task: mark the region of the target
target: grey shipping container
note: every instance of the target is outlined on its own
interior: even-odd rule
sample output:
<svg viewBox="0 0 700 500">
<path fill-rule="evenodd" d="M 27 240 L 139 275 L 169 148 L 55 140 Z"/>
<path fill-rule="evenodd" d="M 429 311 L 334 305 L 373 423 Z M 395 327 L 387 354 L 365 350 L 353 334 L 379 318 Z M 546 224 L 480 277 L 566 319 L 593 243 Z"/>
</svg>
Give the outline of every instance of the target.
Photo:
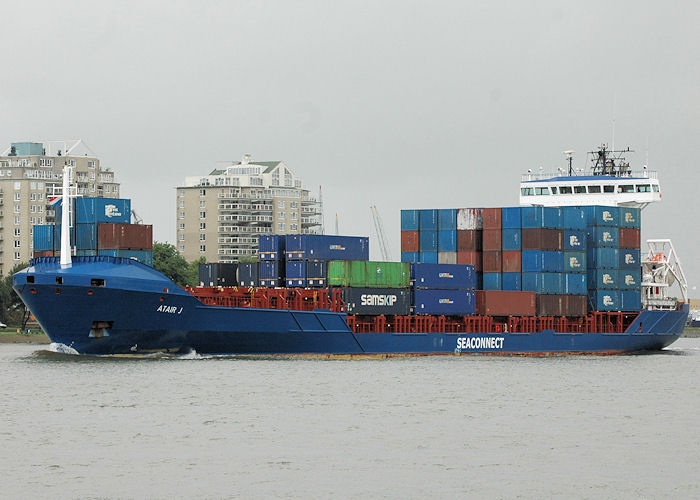
<svg viewBox="0 0 700 500">
<path fill-rule="evenodd" d="M 410 306 L 411 298 L 409 289 L 383 288 L 349 288 L 343 288 L 343 299 L 346 304 L 346 313 L 356 315 L 406 315 L 410 313 Z"/>
</svg>

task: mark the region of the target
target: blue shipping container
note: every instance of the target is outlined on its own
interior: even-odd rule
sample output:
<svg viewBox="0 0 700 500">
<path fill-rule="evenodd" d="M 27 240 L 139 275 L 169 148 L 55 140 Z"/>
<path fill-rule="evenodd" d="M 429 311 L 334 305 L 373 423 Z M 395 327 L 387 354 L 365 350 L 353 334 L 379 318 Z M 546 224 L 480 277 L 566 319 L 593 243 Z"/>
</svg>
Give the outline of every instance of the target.
<svg viewBox="0 0 700 500">
<path fill-rule="evenodd" d="M 641 311 L 641 292 L 637 291 L 620 291 L 621 301 L 621 311 Z"/>
<path fill-rule="evenodd" d="M 615 248 L 588 248 L 587 253 L 587 266 L 589 269 L 594 268 L 600 269 L 601 268 L 618 268 L 620 258 L 619 249 Z"/>
<path fill-rule="evenodd" d="M 587 243 L 589 247 L 598 248 L 604 247 L 619 248 L 619 228 L 615 227 L 599 226 L 592 226 L 587 229 Z"/>
<path fill-rule="evenodd" d="M 636 269 L 640 268 L 641 264 L 640 255 L 641 253 L 639 249 L 619 249 L 619 267 L 623 269 Z"/>
<path fill-rule="evenodd" d="M 502 290 L 513 291 L 522 291 L 522 278 L 521 273 L 509 272 L 507 273 L 502 273 Z"/>
<path fill-rule="evenodd" d="M 586 226 L 609 226 L 614 227 L 618 226 L 619 214 L 619 207 L 603 206 L 587 206 L 582 207 L 586 215 Z"/>
<path fill-rule="evenodd" d="M 638 208 L 623 207 L 619 207 L 619 227 L 631 228 L 635 228 L 639 229 L 641 226 L 641 210 Z"/>
<path fill-rule="evenodd" d="M 322 287 L 327 285 L 327 261 L 306 261 L 306 273 L 307 285 L 314 287 L 318 286 Z"/>
<path fill-rule="evenodd" d="M 298 234 L 286 235 L 285 246 L 286 259 L 292 260 L 369 260 L 369 246 L 367 237 L 359 237 L 328 235 Z"/>
<path fill-rule="evenodd" d="M 419 250 L 422 252 L 438 252 L 438 231 L 428 230 L 423 230 L 419 232 Z"/>
<path fill-rule="evenodd" d="M 75 245 L 77 250 L 98 250 L 97 241 L 97 224 L 86 224 L 78 223 L 75 227 Z"/>
<path fill-rule="evenodd" d="M 566 273 L 564 276 L 564 293 L 568 295 L 586 295 L 587 291 L 587 275 L 579 273 Z"/>
<path fill-rule="evenodd" d="M 502 229 L 502 250 L 509 251 L 521 250 L 522 245 L 521 242 L 521 229 L 514 229 Z"/>
<path fill-rule="evenodd" d="M 284 278 L 284 264 L 279 261 L 260 261 L 259 266 L 258 274 L 260 280 L 267 279 L 271 279 Z"/>
<path fill-rule="evenodd" d="M 419 262 L 419 252 L 402 252 L 401 255 L 401 261 L 404 262 L 414 263 Z"/>
<path fill-rule="evenodd" d="M 401 210 L 401 231 L 414 231 L 419 230 L 419 210 Z"/>
<path fill-rule="evenodd" d="M 502 290 L 502 273 L 488 272 L 490 273 L 483 273 L 483 290 Z"/>
<path fill-rule="evenodd" d="M 286 286 L 291 287 L 302 287 L 306 286 L 307 261 L 287 261 L 285 265 L 285 272 Z"/>
<path fill-rule="evenodd" d="M 75 198 L 75 221 L 77 224 L 84 223 L 130 223 L 131 217 L 131 199 L 126 199 L 85 197 L 87 198 Z"/>
<path fill-rule="evenodd" d="M 502 207 L 502 222 L 501 227 L 504 229 L 521 229 L 521 207 Z"/>
<path fill-rule="evenodd" d="M 601 311 L 617 311 L 621 310 L 621 293 L 616 290 L 593 290 L 588 293 L 589 303 L 592 310 Z"/>
<path fill-rule="evenodd" d="M 618 285 L 619 289 L 624 290 L 635 290 L 639 291 L 641 288 L 641 269 L 622 269 L 618 271 Z"/>
<path fill-rule="evenodd" d="M 563 271 L 567 273 L 586 273 L 587 269 L 586 260 L 586 252 L 578 252 L 568 251 L 564 253 L 564 264 Z"/>
<path fill-rule="evenodd" d="M 619 279 L 619 270 L 615 269 L 589 269 L 587 274 L 588 278 L 588 288 L 593 289 L 614 290 L 618 289 Z"/>
<path fill-rule="evenodd" d="M 420 230 L 425 230 L 438 231 L 438 211 L 435 209 L 424 209 L 419 211 L 419 222 Z"/>
<path fill-rule="evenodd" d="M 561 229 L 562 222 L 561 219 L 561 212 L 559 207 L 521 207 L 521 228 L 538 228 Z"/>
<path fill-rule="evenodd" d="M 412 286 L 416 288 L 447 289 L 474 289 L 476 286 L 476 275 L 474 266 L 469 265 L 447 264 L 434 264 L 421 263 L 411 265 L 411 276 Z"/>
<path fill-rule="evenodd" d="M 587 226 L 586 219 L 586 215 L 583 209 L 579 207 L 566 206 L 561 208 L 562 220 L 562 226 L 564 229 L 575 230 L 585 230 Z"/>
<path fill-rule="evenodd" d="M 54 225 L 35 225 L 33 228 L 33 251 L 54 251 Z"/>
<path fill-rule="evenodd" d="M 439 230 L 438 233 L 438 252 L 457 252 L 457 234 L 456 230 Z"/>
<path fill-rule="evenodd" d="M 240 286 L 256 287 L 259 283 L 259 262 L 240 262 L 237 271 L 237 280 Z"/>
<path fill-rule="evenodd" d="M 521 258 L 521 268 L 523 272 L 562 272 L 564 267 L 564 259 L 563 252 L 559 251 L 527 250 L 523 250 Z"/>
<path fill-rule="evenodd" d="M 430 263 L 437 264 L 438 262 L 438 252 L 425 252 L 421 251 L 419 255 L 419 262 L 422 263 Z"/>
<path fill-rule="evenodd" d="M 438 230 L 443 231 L 457 231 L 457 209 L 438 209 Z"/>
<path fill-rule="evenodd" d="M 586 230 L 565 230 L 563 233 L 563 250 L 574 250 L 585 251 L 587 247 L 586 243 L 587 239 Z"/>
<path fill-rule="evenodd" d="M 470 315 L 475 313 L 475 292 L 470 290 L 444 290 L 422 289 L 414 289 L 413 294 L 414 314 L 443 315 Z"/>
<path fill-rule="evenodd" d="M 133 259 L 152 267 L 153 265 L 153 252 L 150 250 L 98 250 L 96 255 L 100 255 L 117 257 Z M 91 255 L 94 255 L 94 250 L 85 249 L 84 252 L 90 252 Z"/>
<path fill-rule="evenodd" d="M 528 273 L 522 273 L 522 291 L 533 291 L 539 294 L 563 294 L 564 286 L 563 273 Z"/>
<path fill-rule="evenodd" d="M 263 235 L 258 237 L 258 255 L 261 260 L 283 260 L 285 248 L 286 236 L 282 235 Z"/>
</svg>

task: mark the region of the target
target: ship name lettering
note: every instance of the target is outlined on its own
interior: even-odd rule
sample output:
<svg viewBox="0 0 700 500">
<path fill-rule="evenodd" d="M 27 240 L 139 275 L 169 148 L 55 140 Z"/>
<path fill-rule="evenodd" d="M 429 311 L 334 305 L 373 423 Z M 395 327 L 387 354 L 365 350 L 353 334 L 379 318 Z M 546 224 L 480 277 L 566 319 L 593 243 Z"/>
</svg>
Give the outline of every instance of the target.
<svg viewBox="0 0 700 500">
<path fill-rule="evenodd" d="M 471 337 L 469 338 L 461 337 L 457 339 L 457 349 L 503 349 L 504 337 Z"/>
<path fill-rule="evenodd" d="M 157 312 L 160 312 L 173 314 L 178 313 L 176 314 L 181 314 L 182 310 L 182 306 L 178 312 L 178 306 L 171 306 L 161 305 L 157 308 Z"/>
</svg>

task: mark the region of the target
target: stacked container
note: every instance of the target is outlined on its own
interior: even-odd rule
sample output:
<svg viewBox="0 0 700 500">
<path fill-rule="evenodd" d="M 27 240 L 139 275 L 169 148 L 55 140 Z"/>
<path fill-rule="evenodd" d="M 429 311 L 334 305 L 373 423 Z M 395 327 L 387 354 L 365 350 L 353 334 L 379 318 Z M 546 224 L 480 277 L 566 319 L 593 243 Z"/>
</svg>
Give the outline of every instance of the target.
<svg viewBox="0 0 700 500">
<path fill-rule="evenodd" d="M 501 289 L 509 291 L 518 291 L 522 290 L 522 240 L 521 215 L 521 207 L 504 207 L 502 210 L 502 268 Z"/>
<path fill-rule="evenodd" d="M 453 264 L 441 264 L 417 263 L 411 265 L 412 303 L 415 314 L 424 315 L 470 315 L 476 312 L 475 299 L 476 274 L 473 266 Z"/>
<path fill-rule="evenodd" d="M 234 263 L 201 263 L 198 268 L 199 285 L 207 287 L 226 286 L 238 286 L 237 272 L 238 264 Z"/>
<path fill-rule="evenodd" d="M 483 287 L 484 290 L 500 290 L 502 287 L 501 281 L 502 265 L 502 208 L 483 208 L 483 221 L 482 245 Z"/>
<path fill-rule="evenodd" d="M 295 234 L 277 237 L 285 239 L 284 243 L 277 243 L 277 255 L 282 255 L 281 247 L 286 257 L 286 262 L 280 260 L 278 266 L 263 264 L 261 261 L 260 272 L 261 286 L 279 286 L 275 283 L 285 283 L 289 287 L 323 287 L 328 286 L 327 274 L 329 261 L 339 259 L 367 261 L 369 257 L 369 244 L 367 237 L 358 237 L 327 235 Z M 268 250 L 265 243 L 266 255 L 273 255 L 274 249 Z M 264 244 L 261 237 L 260 243 Z"/>
</svg>

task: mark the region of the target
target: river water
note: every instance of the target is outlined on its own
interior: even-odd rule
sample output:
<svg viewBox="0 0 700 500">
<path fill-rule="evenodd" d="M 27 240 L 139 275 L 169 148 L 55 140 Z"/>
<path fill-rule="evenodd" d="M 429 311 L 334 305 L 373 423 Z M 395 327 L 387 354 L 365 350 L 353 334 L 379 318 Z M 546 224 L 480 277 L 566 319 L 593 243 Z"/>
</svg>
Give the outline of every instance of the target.
<svg viewBox="0 0 700 500">
<path fill-rule="evenodd" d="M 622 498 L 629 497 L 700 498 L 700 339 L 682 339 L 659 354 L 603 357 L 508 358 L 490 357 L 432 357 L 380 360 L 250 360 L 222 357 L 126 359 L 81 357 L 50 352 L 47 345 L 0 345 L 0 445 L 0 498 L 235 498 L 283 497 L 310 498 L 425 497 Z"/>
</svg>

